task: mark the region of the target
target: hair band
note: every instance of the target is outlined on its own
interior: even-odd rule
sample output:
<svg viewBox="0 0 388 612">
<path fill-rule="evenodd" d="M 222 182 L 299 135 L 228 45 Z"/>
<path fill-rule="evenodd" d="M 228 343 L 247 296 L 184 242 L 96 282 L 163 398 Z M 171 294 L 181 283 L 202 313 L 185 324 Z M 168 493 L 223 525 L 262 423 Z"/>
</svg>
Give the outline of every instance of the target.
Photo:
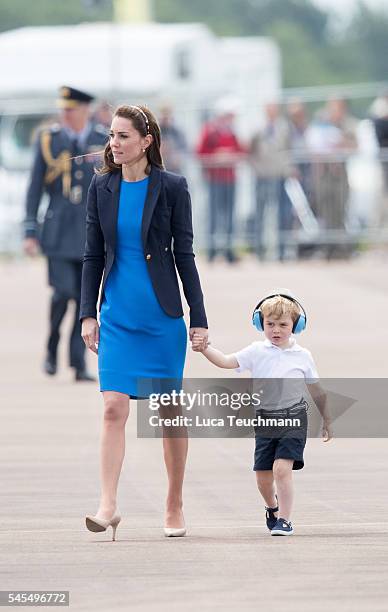
<svg viewBox="0 0 388 612">
<path fill-rule="evenodd" d="M 144 119 L 146 124 L 147 134 L 147 135 L 150 134 L 149 122 L 148 118 L 146 114 L 140 107 L 133 105 L 132 104 L 132 108 L 133 108 L 140 112 Z"/>
</svg>

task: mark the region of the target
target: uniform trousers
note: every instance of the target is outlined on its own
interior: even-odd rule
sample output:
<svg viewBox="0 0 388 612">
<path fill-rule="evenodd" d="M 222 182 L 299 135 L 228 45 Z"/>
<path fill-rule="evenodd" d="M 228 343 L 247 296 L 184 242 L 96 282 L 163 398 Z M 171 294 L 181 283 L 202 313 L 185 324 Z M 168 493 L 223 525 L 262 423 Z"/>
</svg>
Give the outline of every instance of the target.
<svg viewBox="0 0 388 612">
<path fill-rule="evenodd" d="M 50 307 L 50 316 L 49 320 L 50 324 L 49 335 L 47 343 L 47 352 L 51 359 L 56 363 L 57 357 L 57 351 L 60 338 L 60 327 L 67 310 L 68 304 L 70 300 L 74 300 L 76 305 L 74 316 L 74 320 L 69 342 L 69 366 L 81 370 L 85 369 L 85 346 L 81 334 L 81 324 L 79 320 L 82 267 L 82 261 L 76 260 L 48 257 L 48 273 L 49 283 L 53 290 Z"/>
</svg>

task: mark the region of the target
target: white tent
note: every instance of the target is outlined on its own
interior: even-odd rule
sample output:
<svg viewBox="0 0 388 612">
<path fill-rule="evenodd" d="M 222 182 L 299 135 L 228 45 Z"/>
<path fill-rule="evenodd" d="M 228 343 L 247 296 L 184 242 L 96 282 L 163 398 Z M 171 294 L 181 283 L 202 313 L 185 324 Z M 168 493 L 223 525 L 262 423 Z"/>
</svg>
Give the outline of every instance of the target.
<svg viewBox="0 0 388 612">
<path fill-rule="evenodd" d="M 195 79 L 198 74 L 200 55 L 207 58 L 207 62 L 213 58 L 212 48 L 217 41 L 208 28 L 199 24 L 182 25 L 93 23 L 72 26 L 36 27 L 23 28 L 0 34 L 0 98 L 37 97 L 53 96 L 59 86 L 65 83 L 94 92 L 101 96 L 133 93 L 152 95 L 164 90 L 166 86 L 175 87 L 180 82 Z M 188 75 L 184 73 L 183 62 L 191 63 L 192 73 Z M 206 71 L 206 63 L 201 67 Z"/>
</svg>

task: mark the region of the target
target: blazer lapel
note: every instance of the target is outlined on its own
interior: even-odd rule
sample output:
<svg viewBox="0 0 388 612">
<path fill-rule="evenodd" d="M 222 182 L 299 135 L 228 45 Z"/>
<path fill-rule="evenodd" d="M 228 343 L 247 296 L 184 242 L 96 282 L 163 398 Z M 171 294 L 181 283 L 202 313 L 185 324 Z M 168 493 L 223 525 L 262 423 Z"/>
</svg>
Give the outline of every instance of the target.
<svg viewBox="0 0 388 612">
<path fill-rule="evenodd" d="M 104 190 L 110 193 L 106 195 L 109 199 L 106 211 L 107 212 L 106 219 L 106 226 L 110 235 L 111 240 L 110 240 L 114 253 L 116 248 L 117 230 L 119 203 L 121 179 L 121 171 L 119 172 L 112 172 L 105 186 Z"/>
<path fill-rule="evenodd" d="M 161 171 L 158 167 L 152 166 L 149 180 L 147 193 L 143 211 L 141 234 L 143 247 L 145 247 L 148 232 L 152 216 L 160 193 L 161 185 Z"/>
</svg>

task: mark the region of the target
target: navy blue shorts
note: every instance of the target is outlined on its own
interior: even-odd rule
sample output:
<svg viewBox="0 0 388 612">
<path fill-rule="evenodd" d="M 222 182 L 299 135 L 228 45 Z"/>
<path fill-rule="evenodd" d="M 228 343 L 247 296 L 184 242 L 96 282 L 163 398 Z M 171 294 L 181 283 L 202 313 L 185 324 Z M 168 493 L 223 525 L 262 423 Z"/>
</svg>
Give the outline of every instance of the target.
<svg viewBox="0 0 388 612">
<path fill-rule="evenodd" d="M 297 429 L 290 427 L 286 427 L 278 429 L 273 428 L 268 429 L 268 437 L 263 434 L 264 429 L 256 429 L 255 436 L 254 471 L 269 470 L 273 470 L 273 464 L 276 459 L 284 459 L 293 460 L 293 470 L 301 470 L 304 466 L 304 459 L 303 454 L 306 443 L 307 431 L 307 412 L 305 408 L 291 415 L 300 419 L 301 426 Z M 261 411 L 257 414 L 264 417 L 285 416 L 282 412 L 273 413 L 268 411 Z M 287 416 L 291 416 L 287 411 Z"/>
</svg>

